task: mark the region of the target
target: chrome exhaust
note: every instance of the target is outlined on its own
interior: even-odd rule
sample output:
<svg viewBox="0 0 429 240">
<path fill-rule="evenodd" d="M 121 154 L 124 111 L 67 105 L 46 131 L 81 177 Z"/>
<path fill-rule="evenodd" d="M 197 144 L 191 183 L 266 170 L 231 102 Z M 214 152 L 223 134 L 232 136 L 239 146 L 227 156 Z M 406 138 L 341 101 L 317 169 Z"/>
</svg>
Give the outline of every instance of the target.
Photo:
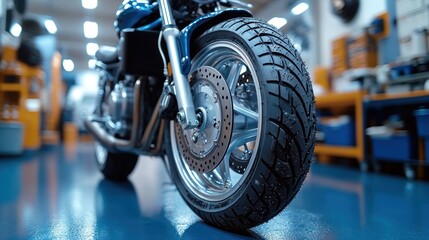
<svg viewBox="0 0 429 240">
<path fill-rule="evenodd" d="M 138 136 L 142 136 L 139 129 L 141 119 L 141 115 L 140 108 L 141 103 L 140 99 L 141 95 L 141 80 L 136 80 L 134 88 L 134 99 L 132 127 L 131 132 L 131 136 L 129 140 L 121 139 L 116 138 L 112 136 L 96 122 L 99 122 L 95 116 L 89 116 L 84 122 L 85 127 L 95 138 L 101 145 L 109 149 L 120 151 L 125 151 L 130 150 L 136 146 L 138 141 Z"/>
<path fill-rule="evenodd" d="M 107 133 L 97 122 L 93 122 L 92 118 L 94 117 L 90 116 L 84 122 L 85 127 L 95 138 L 100 144 L 108 149 L 116 150 L 116 151 L 129 149 L 132 145 L 130 140 L 125 140 L 116 138 Z"/>
</svg>

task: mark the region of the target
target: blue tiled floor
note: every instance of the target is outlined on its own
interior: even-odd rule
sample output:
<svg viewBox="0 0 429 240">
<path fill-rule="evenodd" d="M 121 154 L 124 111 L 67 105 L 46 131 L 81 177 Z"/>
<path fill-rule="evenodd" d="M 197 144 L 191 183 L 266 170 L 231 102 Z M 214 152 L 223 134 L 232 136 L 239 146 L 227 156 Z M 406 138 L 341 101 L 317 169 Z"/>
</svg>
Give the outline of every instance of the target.
<svg viewBox="0 0 429 240">
<path fill-rule="evenodd" d="M 242 235 L 226 232 L 206 225 L 187 207 L 170 181 L 161 162 L 155 158 L 141 158 L 129 182 L 117 184 L 102 179 L 101 174 L 97 172 L 91 143 L 85 145 L 49 148 L 33 156 L 28 155 L 18 158 L 0 158 L 0 239 L 196 239 L 234 239 L 253 238 L 276 239 L 429 239 L 429 182 L 411 182 L 404 179 L 374 174 L 363 174 L 356 170 L 313 164 L 311 172 L 298 196 L 286 210 L 270 222 L 250 230 Z"/>
</svg>

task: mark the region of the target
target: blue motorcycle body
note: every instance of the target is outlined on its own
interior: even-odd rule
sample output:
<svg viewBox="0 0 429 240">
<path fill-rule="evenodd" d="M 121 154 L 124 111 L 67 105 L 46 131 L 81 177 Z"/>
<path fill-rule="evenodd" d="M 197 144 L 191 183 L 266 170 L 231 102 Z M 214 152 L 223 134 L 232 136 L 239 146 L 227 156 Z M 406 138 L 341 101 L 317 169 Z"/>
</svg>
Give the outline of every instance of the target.
<svg viewBox="0 0 429 240">
<path fill-rule="evenodd" d="M 199 35 L 214 26 L 229 19 L 244 17 L 252 17 L 252 14 L 247 10 L 236 8 L 232 8 L 209 13 L 196 19 L 182 30 L 179 39 L 179 43 L 181 50 L 181 60 L 183 74 L 188 74 L 191 68 L 191 51 L 190 47 L 193 40 Z M 115 28 L 118 34 L 125 29 L 131 28 L 140 31 L 150 31 L 159 30 L 161 26 L 161 19 L 159 15 L 158 5 L 146 3 L 142 3 L 136 0 L 129 0 L 121 5 L 116 14 Z"/>
<path fill-rule="evenodd" d="M 119 34 L 122 30 L 129 28 L 136 28 L 144 26 L 148 26 L 153 29 L 156 27 L 150 24 L 154 23 L 149 19 L 156 19 L 156 20 L 160 19 L 159 13 L 157 5 L 146 3 L 142 3 L 136 0 L 130 0 L 125 2 L 121 5 L 116 13 L 116 20 L 114 24 L 116 32 Z"/>
</svg>

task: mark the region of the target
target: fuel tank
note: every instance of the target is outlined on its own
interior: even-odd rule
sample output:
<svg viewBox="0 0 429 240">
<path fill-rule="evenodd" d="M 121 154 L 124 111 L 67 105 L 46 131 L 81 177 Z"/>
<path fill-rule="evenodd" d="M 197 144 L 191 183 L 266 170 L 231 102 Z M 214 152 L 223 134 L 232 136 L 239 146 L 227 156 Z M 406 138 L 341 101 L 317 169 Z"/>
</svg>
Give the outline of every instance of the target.
<svg viewBox="0 0 429 240">
<path fill-rule="evenodd" d="M 125 0 L 120 6 L 116 13 L 116 19 L 114 24 L 118 37 L 121 31 L 126 28 L 135 28 L 147 25 L 152 23 L 160 18 L 159 12 L 157 4 L 150 4 L 149 1 L 135 0 Z"/>
</svg>

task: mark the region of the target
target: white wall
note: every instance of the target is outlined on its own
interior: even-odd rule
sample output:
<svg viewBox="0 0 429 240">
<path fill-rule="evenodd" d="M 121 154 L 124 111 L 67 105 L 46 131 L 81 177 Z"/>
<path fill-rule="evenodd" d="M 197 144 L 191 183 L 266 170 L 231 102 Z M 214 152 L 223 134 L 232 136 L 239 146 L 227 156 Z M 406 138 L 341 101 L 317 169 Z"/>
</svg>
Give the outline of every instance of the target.
<svg viewBox="0 0 429 240">
<path fill-rule="evenodd" d="M 361 0 L 358 12 L 354 20 L 347 24 L 343 23 L 342 20 L 337 17 L 332 13 L 331 4 L 331 0 L 318 0 L 319 18 L 318 23 L 319 31 L 319 47 L 318 47 L 320 59 L 319 60 L 320 64 L 326 66 L 331 66 L 332 59 L 331 56 L 331 44 L 333 40 L 343 35 L 348 34 L 358 33 L 362 32 L 363 27 L 367 26 L 377 15 L 387 10 L 386 1 L 395 1 L 393 0 Z"/>
</svg>

